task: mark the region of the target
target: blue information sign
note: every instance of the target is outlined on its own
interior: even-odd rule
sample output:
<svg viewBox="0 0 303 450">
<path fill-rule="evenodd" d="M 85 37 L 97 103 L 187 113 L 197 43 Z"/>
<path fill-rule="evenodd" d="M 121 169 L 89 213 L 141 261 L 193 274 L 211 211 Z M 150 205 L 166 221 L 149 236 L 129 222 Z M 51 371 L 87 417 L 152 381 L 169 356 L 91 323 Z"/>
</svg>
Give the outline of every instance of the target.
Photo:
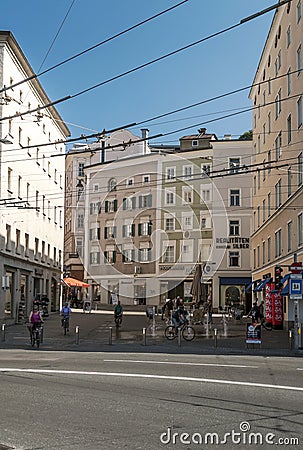
<svg viewBox="0 0 303 450">
<path fill-rule="evenodd" d="M 290 278 L 289 283 L 290 283 L 289 287 L 289 291 L 290 299 L 302 299 L 302 275 L 291 275 Z"/>
</svg>

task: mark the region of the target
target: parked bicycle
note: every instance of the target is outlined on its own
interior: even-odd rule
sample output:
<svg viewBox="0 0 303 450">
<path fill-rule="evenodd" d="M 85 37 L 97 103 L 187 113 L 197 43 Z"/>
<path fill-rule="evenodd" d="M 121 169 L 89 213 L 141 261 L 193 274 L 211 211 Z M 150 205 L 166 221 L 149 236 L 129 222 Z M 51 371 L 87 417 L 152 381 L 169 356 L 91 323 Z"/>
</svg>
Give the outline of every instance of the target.
<svg viewBox="0 0 303 450">
<path fill-rule="evenodd" d="M 178 329 L 180 329 L 181 334 L 184 340 L 188 341 L 192 341 L 194 339 L 195 335 L 195 330 L 192 326 L 187 323 L 189 322 L 185 322 L 182 324 L 177 328 L 176 328 L 172 325 L 167 326 L 165 329 L 164 334 L 165 332 L 165 336 L 168 340 L 172 340 L 175 339 L 178 334 Z"/>
</svg>

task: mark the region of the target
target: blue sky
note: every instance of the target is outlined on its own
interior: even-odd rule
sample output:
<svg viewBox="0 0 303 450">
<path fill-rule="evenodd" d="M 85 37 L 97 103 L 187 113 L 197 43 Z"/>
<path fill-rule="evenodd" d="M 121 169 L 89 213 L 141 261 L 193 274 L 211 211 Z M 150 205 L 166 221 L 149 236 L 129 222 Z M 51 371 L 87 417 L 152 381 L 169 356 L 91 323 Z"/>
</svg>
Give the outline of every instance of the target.
<svg viewBox="0 0 303 450">
<path fill-rule="evenodd" d="M 143 121 L 161 114 L 226 93 L 251 84 L 262 52 L 274 12 L 272 11 L 260 17 L 180 53 L 107 84 L 59 105 L 57 109 L 68 125 L 73 137 Z M 274 4 L 276 0 L 190 0 L 184 4 L 154 20 L 40 77 L 40 81 L 52 101 L 68 95 L 73 95 L 85 89 L 191 43 L 238 23 L 242 19 Z M 34 71 L 38 71 L 71 4 L 71 9 L 41 69 L 44 70 L 73 55 L 157 13 L 178 3 L 181 0 L 75 0 L 72 5 L 72 0 L 1 0 L 1 29 L 12 31 Z M 131 128 L 132 132 L 139 135 L 142 127 L 149 127 L 150 135 L 169 133 L 185 127 L 189 129 L 156 139 L 153 143 L 174 144 L 182 135 L 197 133 L 198 124 L 221 138 L 225 134 L 231 134 L 236 138 L 251 127 L 251 112 L 208 124 L 204 122 L 251 105 L 247 91 L 193 108 L 186 111 Z"/>
</svg>

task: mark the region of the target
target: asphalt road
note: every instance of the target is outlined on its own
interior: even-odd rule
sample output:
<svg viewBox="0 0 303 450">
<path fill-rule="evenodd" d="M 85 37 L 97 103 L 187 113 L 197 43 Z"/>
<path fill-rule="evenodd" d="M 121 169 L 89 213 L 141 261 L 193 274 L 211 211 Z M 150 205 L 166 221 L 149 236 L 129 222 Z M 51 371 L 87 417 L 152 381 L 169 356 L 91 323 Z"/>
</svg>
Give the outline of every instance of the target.
<svg viewBox="0 0 303 450">
<path fill-rule="evenodd" d="M 132 449 L 154 450 L 164 448 L 174 449 L 215 448 L 242 449 L 252 440 L 251 448 L 273 448 L 272 443 L 281 448 L 301 448 L 303 443 L 303 364 L 301 358 L 216 355 L 189 355 L 121 353 L 105 353 L 41 352 L 17 349 L 13 350 L 0 350 L 0 397 L 1 405 L 0 428 L 0 444 L 17 449 L 61 449 L 65 450 Z"/>
</svg>

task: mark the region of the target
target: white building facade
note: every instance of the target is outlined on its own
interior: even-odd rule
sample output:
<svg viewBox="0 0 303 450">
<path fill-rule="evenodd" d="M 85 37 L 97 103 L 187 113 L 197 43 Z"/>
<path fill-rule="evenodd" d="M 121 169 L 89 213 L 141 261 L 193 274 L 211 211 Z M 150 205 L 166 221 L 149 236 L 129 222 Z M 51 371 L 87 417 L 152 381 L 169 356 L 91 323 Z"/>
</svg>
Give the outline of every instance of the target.
<svg viewBox="0 0 303 450">
<path fill-rule="evenodd" d="M 19 321 L 29 314 L 33 298 L 44 295 L 50 299 L 49 308 L 54 311 L 59 308 L 60 285 L 59 281 L 61 276 L 63 252 L 64 226 L 64 199 L 65 169 L 64 164 L 65 146 L 64 142 L 70 132 L 53 106 L 23 115 L 25 113 L 51 103 L 37 78 L 32 79 L 14 87 L 13 85 L 35 75 L 13 35 L 9 32 L 0 32 L 0 86 L 4 91 L 0 93 L 0 169 L 1 173 L 0 196 L 1 217 L 0 222 L 0 276 L 2 284 L 0 292 L 0 318 L 9 321 Z"/>
</svg>

